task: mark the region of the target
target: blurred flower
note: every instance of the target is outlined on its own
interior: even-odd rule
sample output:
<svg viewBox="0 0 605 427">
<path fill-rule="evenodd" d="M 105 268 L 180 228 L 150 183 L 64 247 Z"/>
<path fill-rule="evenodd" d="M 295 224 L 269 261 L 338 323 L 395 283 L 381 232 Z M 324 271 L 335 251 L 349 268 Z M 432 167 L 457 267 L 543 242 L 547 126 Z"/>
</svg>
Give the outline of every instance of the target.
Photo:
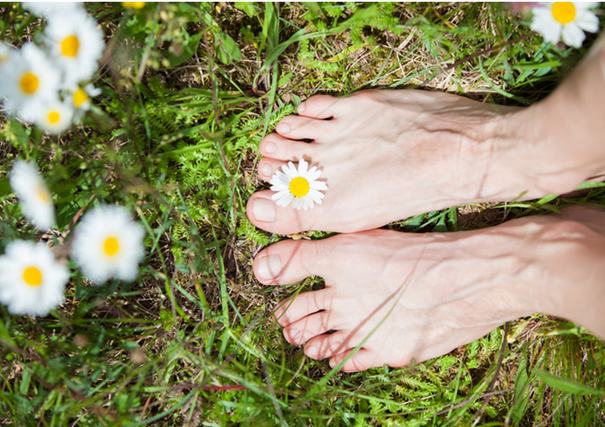
<svg viewBox="0 0 605 427">
<path fill-rule="evenodd" d="M 585 38 L 584 31 L 593 32 L 597 32 L 599 27 L 598 19 L 594 13 L 588 9 L 594 7 L 599 3 L 591 2 L 556 2 L 552 3 L 546 3 L 541 7 L 536 7 L 532 9 L 533 17 L 531 25 L 531 29 L 540 33 L 544 38 L 544 40 L 553 43 L 558 43 L 561 37 L 566 44 L 577 48 L 581 46 Z"/>
<path fill-rule="evenodd" d="M 122 6 L 125 8 L 139 10 L 143 8 L 145 6 L 146 2 L 122 2 Z"/>
<path fill-rule="evenodd" d="M 98 62 L 102 55 L 104 49 L 103 34 L 101 30 L 96 27 L 96 21 L 84 12 L 75 10 L 61 14 L 56 14 L 49 17 L 47 26 L 44 33 L 51 57 L 63 71 L 66 85 L 70 85 L 91 79 L 98 66 Z"/>
<path fill-rule="evenodd" d="M 0 301 L 7 306 L 10 313 L 21 315 L 31 315 L 44 316 L 63 302 L 65 285 L 69 278 L 69 273 L 66 267 L 58 263 L 54 258 L 52 251 L 44 245 L 28 241 L 16 240 L 6 246 L 5 254 L 0 257 Z"/>
<path fill-rule="evenodd" d="M 22 6 L 27 9 L 33 14 L 42 18 L 46 18 L 52 15 L 59 15 L 76 11 L 84 11 L 82 3 L 78 2 L 23 2 Z"/>
<path fill-rule="evenodd" d="M 60 74 L 56 67 L 49 61 L 44 52 L 32 43 L 26 43 L 20 51 L 11 52 L 8 61 L 0 70 L 0 94 L 6 97 L 5 106 L 9 111 L 16 111 L 20 117 L 27 121 L 33 121 L 37 111 L 38 106 L 46 101 L 51 101 L 57 97 L 60 81 Z"/>
<path fill-rule="evenodd" d="M 84 115 L 84 113 L 90 109 L 92 104 L 90 99 L 101 94 L 101 89 L 95 88 L 92 84 L 88 84 L 83 87 L 73 85 L 66 90 L 65 98 L 69 100 L 74 109 L 74 122 L 79 123 Z"/>
<path fill-rule="evenodd" d="M 6 63 L 10 60 L 11 53 L 15 51 L 16 50 L 2 42 L 0 42 L 0 69 Z"/>
<path fill-rule="evenodd" d="M 314 203 L 321 204 L 324 195 L 321 191 L 327 190 L 326 182 L 317 181 L 322 172 L 314 166 L 308 170 L 308 164 L 305 160 L 301 159 L 298 164 L 298 170 L 291 161 L 286 165 L 282 166 L 283 171 L 277 170 L 271 181 L 271 190 L 277 192 L 271 196 L 278 205 L 286 207 L 291 203 L 293 208 L 298 210 L 302 209 L 306 210 L 314 207 Z"/>
<path fill-rule="evenodd" d="M 138 275 L 138 264 L 143 258 L 145 253 L 143 244 L 144 232 L 142 226 L 132 220 L 127 209 L 120 206 L 102 206 L 92 210 L 85 215 L 76 231 L 72 247 L 72 256 L 81 266 L 84 274 L 95 284 L 101 284 L 112 276 L 125 281 L 134 281 Z"/>
<path fill-rule="evenodd" d="M 36 168 L 35 164 L 29 163 L 18 159 L 14 164 L 9 179 L 11 187 L 15 192 L 19 198 L 23 215 L 37 228 L 41 230 L 47 230 L 51 228 L 55 225 L 55 213 L 49 190 Z"/>
<path fill-rule="evenodd" d="M 69 128 L 71 124 L 74 115 L 74 111 L 70 103 L 60 101 L 58 99 L 46 103 L 39 108 L 37 112 L 35 121 L 38 126 L 51 133 L 56 134 L 61 133 Z"/>
</svg>

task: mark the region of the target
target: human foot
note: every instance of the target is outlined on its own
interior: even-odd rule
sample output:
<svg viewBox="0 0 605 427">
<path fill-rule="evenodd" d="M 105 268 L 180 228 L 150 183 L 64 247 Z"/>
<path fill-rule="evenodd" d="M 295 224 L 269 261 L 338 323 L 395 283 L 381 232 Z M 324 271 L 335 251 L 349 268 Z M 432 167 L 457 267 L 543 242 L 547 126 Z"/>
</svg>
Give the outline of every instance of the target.
<svg viewBox="0 0 605 427">
<path fill-rule="evenodd" d="M 325 289 L 304 293 L 279 304 L 276 316 L 287 340 L 296 346 L 306 343 L 305 354 L 314 359 L 330 358 L 331 367 L 337 365 L 357 346 L 362 346 L 341 368 L 345 371 L 358 371 L 383 365 L 398 367 L 436 357 L 481 337 L 504 322 L 536 312 L 558 315 L 582 322 L 597 333 L 604 334 L 602 314 L 605 303 L 594 304 L 604 297 L 600 283 L 590 292 L 577 283 L 588 283 L 577 270 L 579 264 L 590 263 L 579 268 L 592 274 L 605 252 L 605 237 L 596 237 L 595 228 L 605 229 L 605 216 L 601 209 L 596 216 L 589 210 L 568 209 L 566 215 L 539 216 L 514 220 L 494 228 L 467 232 L 411 234 L 382 230 L 339 235 L 320 241 L 288 240 L 272 245 L 257 256 L 254 263 L 255 276 L 265 285 L 280 285 L 292 283 L 311 275 L 322 276 L 325 281 Z M 567 303 L 575 299 L 575 310 Z"/>
<path fill-rule="evenodd" d="M 544 129 L 553 128 L 545 118 L 546 112 L 537 106 L 523 110 L 487 104 L 448 94 L 413 90 L 403 91 L 369 90 L 341 98 L 321 95 L 310 98 L 299 107 L 299 116 L 288 116 L 277 125 L 275 133 L 269 135 L 261 141 L 260 152 L 265 156 L 259 163 L 259 175 L 267 181 L 286 162 L 303 158 L 320 169 L 328 187 L 322 204 L 305 212 L 277 206 L 271 199 L 272 191 L 261 191 L 252 196 L 247 207 L 248 218 L 258 227 L 279 234 L 290 234 L 307 230 L 352 232 L 376 228 L 393 221 L 426 212 L 465 203 L 537 198 L 553 193 L 571 190 L 586 177 L 576 171 L 554 167 L 567 155 L 568 149 L 545 151 L 537 149 L 543 141 L 550 142 Z M 542 123 L 539 133 L 535 128 L 535 123 Z"/>
<path fill-rule="evenodd" d="M 488 177 L 492 164 L 513 141 L 498 141 L 500 134 L 511 133 L 503 123 L 502 114 L 512 112 L 511 108 L 494 106 L 443 93 L 416 91 L 391 91 L 369 90 L 342 98 L 320 95 L 311 98 L 299 106 L 299 116 L 288 116 L 277 125 L 276 132 L 261 141 L 260 152 L 265 156 L 259 163 L 259 173 L 262 179 L 269 180 L 278 169 L 288 161 L 307 160 L 324 172 L 319 180 L 325 179 L 328 187 L 322 204 L 305 212 L 277 206 L 271 199 L 272 191 L 263 191 L 254 195 L 248 203 L 248 217 L 258 227 L 280 234 L 289 234 L 312 229 L 328 231 L 349 232 L 372 229 L 409 216 L 462 203 L 503 197 L 501 185 Z M 525 191 L 524 186 L 518 186 L 513 198 Z M 301 139 L 313 140 L 309 144 Z"/>
</svg>

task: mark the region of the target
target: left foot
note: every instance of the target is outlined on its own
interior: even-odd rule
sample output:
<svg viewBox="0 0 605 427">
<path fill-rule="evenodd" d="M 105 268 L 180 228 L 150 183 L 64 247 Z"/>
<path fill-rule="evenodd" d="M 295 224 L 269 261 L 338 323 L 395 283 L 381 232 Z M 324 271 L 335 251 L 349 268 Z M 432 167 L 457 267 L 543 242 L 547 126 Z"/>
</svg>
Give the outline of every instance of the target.
<svg viewBox="0 0 605 427">
<path fill-rule="evenodd" d="M 280 304 L 276 316 L 288 342 L 297 346 L 306 343 L 305 354 L 314 359 L 330 358 L 330 366 L 336 366 L 357 347 L 362 346 L 341 368 L 345 371 L 359 371 L 383 365 L 399 367 L 437 357 L 483 336 L 504 322 L 537 312 L 559 315 L 568 313 L 553 308 L 555 299 L 565 300 L 557 282 L 570 275 L 577 278 L 578 274 L 571 266 L 588 237 L 596 234 L 585 221 L 595 209 L 573 208 L 564 210 L 564 215 L 537 216 L 515 220 L 489 229 L 450 233 L 411 234 L 382 230 L 339 235 L 318 241 L 283 241 L 266 248 L 254 261 L 255 276 L 265 285 L 291 284 L 313 274 L 325 278 L 325 289 L 301 294 Z M 600 222 L 604 219 L 603 210 L 597 210 Z M 549 265 L 540 254 L 548 255 Z M 576 287 L 574 294 L 582 293 Z"/>
</svg>

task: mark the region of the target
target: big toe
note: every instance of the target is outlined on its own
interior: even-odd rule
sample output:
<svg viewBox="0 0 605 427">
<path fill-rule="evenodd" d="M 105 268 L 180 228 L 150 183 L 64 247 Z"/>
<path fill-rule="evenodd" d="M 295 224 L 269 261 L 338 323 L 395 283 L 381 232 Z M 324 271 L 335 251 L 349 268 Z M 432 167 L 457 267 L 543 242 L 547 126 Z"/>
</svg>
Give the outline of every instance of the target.
<svg viewBox="0 0 605 427">
<path fill-rule="evenodd" d="M 285 235 L 298 233 L 304 231 L 313 230 L 314 218 L 316 209 L 304 210 L 298 210 L 294 209 L 290 206 L 283 207 L 277 205 L 275 201 L 271 198 L 273 192 L 268 190 L 255 193 L 250 199 L 247 204 L 247 217 L 257 227 L 275 234 Z"/>
</svg>

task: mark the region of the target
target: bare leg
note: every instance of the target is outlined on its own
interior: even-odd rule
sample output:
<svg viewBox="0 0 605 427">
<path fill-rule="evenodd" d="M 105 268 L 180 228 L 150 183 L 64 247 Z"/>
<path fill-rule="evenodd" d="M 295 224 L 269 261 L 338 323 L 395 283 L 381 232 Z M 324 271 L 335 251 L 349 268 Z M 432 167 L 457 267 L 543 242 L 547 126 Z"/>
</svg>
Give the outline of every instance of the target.
<svg viewBox="0 0 605 427">
<path fill-rule="evenodd" d="M 605 337 L 605 287 L 602 282 L 605 275 L 605 209 L 573 207 L 565 209 L 563 215 L 537 216 L 514 220 L 490 229 L 451 233 L 408 234 L 382 230 L 339 235 L 320 241 L 282 241 L 262 251 L 254 262 L 254 272 L 261 282 L 268 285 L 293 283 L 313 274 L 325 278 L 325 289 L 301 294 L 294 299 L 282 303 L 276 314 L 287 340 L 295 345 L 306 343 L 305 354 L 314 359 L 329 358 L 333 367 L 367 338 L 362 347 L 342 368 L 346 371 L 357 371 L 383 365 L 397 367 L 439 356 L 482 336 L 506 321 L 537 312 L 565 317 L 584 326 L 601 337 Z"/>
<path fill-rule="evenodd" d="M 304 158 L 320 168 L 328 186 L 323 204 L 309 211 L 297 211 L 289 207 L 277 207 L 271 199 L 271 191 L 262 191 L 253 195 L 248 204 L 248 217 L 256 226 L 275 233 L 288 234 L 312 229 L 329 231 L 350 232 L 372 229 L 402 218 L 463 203 L 537 198 L 553 193 L 564 193 L 572 190 L 585 179 L 605 172 L 605 81 L 601 66 L 602 54 L 595 54 L 585 60 L 549 98 L 527 109 L 515 109 L 484 104 L 449 94 L 419 91 L 364 91 L 342 98 L 318 95 L 301 104 L 298 116 L 288 116 L 279 123 L 274 134 L 269 135 L 261 142 L 260 151 L 264 156 L 259 165 L 260 176 L 267 181 L 286 161 Z"/>
</svg>

